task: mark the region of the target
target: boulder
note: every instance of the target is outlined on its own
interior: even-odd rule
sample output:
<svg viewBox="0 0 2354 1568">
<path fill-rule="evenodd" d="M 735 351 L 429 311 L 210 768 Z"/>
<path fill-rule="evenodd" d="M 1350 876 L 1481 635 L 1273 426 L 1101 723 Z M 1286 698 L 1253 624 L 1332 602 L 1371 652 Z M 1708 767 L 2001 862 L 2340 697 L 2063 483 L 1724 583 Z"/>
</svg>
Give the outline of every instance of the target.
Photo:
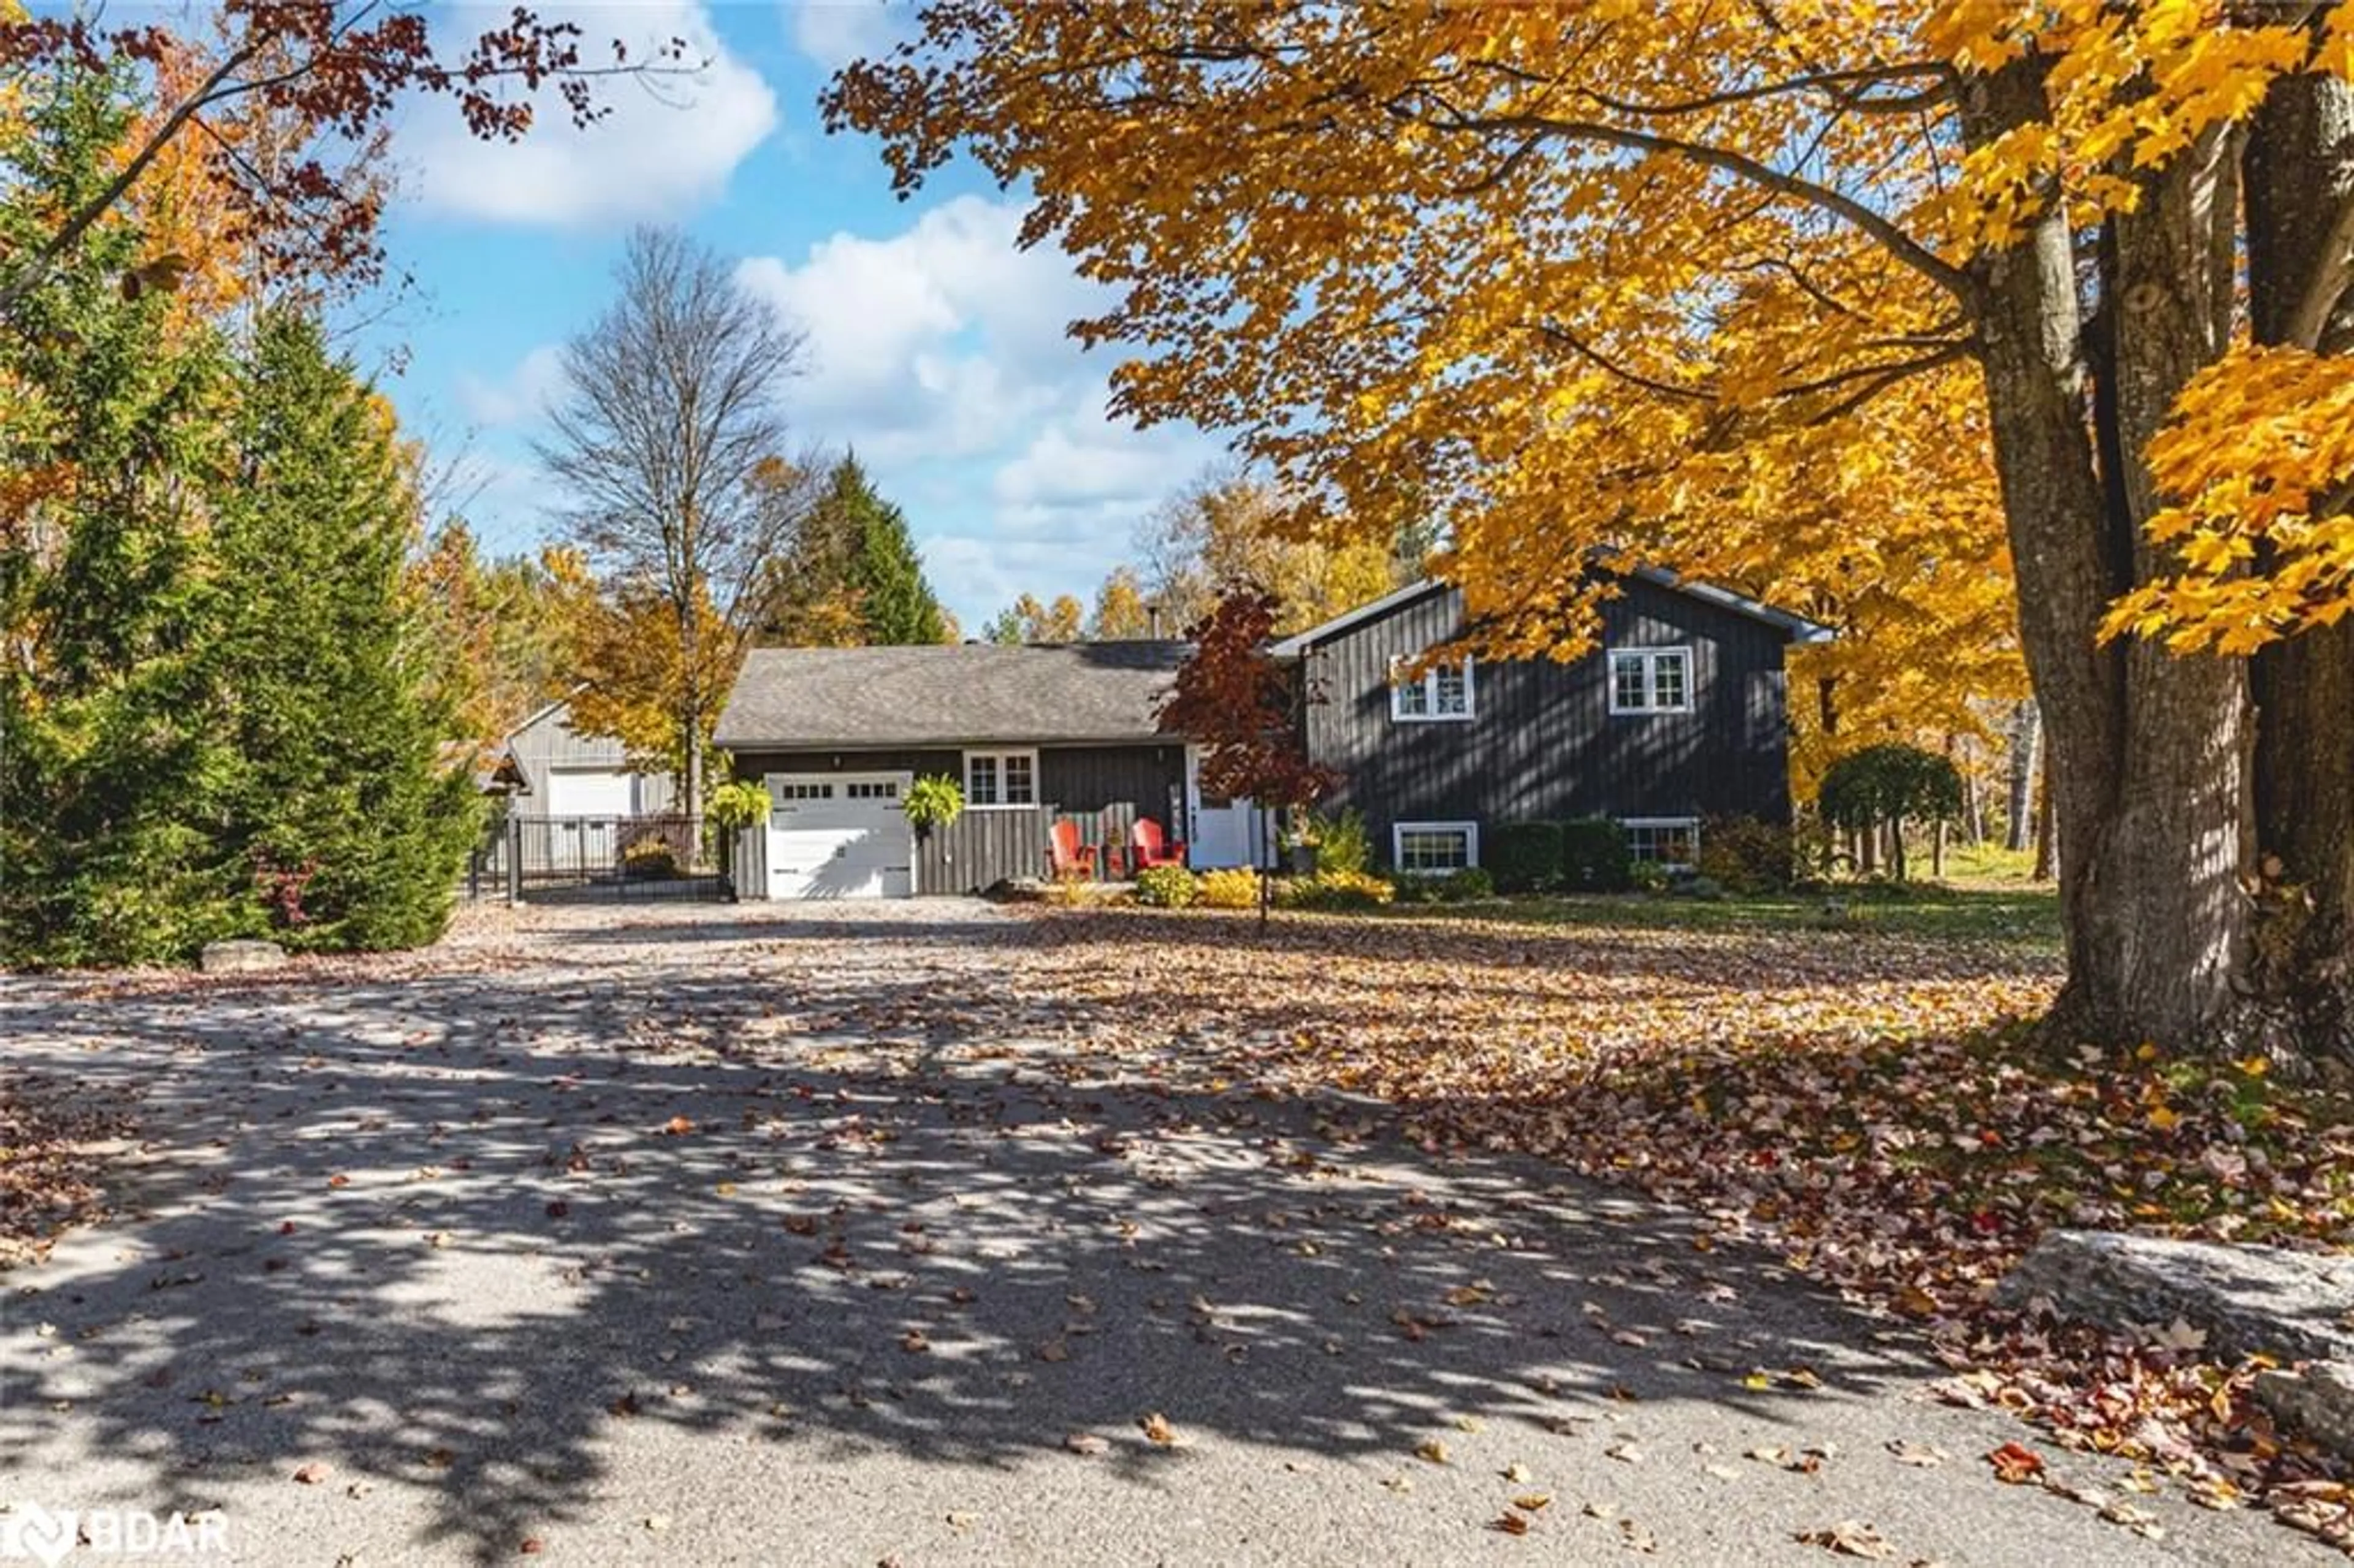
<svg viewBox="0 0 2354 1568">
<path fill-rule="evenodd" d="M 287 961 L 286 951 L 277 943 L 257 939 L 229 939 L 207 943 L 200 952 L 200 967 L 205 973 L 245 973 L 269 970 L 282 967 Z"/>
<path fill-rule="evenodd" d="M 2062 1231 L 2046 1235 L 1999 1286 L 1997 1302 L 2017 1308 L 2045 1300 L 2062 1314 L 2118 1332 L 2167 1330 L 2179 1321 L 2205 1333 L 2205 1354 L 2224 1361 L 2260 1354 L 2285 1363 L 2259 1376 L 2253 1392 L 2264 1407 L 2342 1457 L 2354 1458 L 2354 1256 L 2183 1241 L 2105 1232 Z"/>
</svg>

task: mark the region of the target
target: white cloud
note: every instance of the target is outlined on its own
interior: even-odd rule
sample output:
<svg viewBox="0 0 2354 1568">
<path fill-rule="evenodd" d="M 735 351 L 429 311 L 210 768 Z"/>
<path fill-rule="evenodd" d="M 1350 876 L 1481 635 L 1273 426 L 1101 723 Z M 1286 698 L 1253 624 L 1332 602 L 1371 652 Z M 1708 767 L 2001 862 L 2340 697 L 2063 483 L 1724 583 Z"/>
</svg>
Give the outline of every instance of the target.
<svg viewBox="0 0 2354 1568">
<path fill-rule="evenodd" d="M 544 344 L 533 349 L 505 376 L 493 380 L 464 371 L 457 378 L 456 394 L 461 408 L 470 420 L 485 427 L 503 427 L 534 419 L 542 413 L 563 383 L 562 350 L 557 344 Z"/>
<path fill-rule="evenodd" d="M 1064 330 L 1070 320 L 1100 308 L 1104 294 L 1075 275 L 1067 257 L 1049 247 L 1024 251 L 1017 246 L 1020 207 L 966 196 L 929 209 L 909 228 L 882 240 L 842 232 L 814 245 L 798 266 L 773 256 L 744 262 L 740 278 L 809 333 L 811 375 L 795 394 L 796 409 L 814 433 L 885 459 L 898 452 L 966 456 L 1000 445 L 1067 396 L 1068 384 L 1088 369 Z"/>
<path fill-rule="evenodd" d="M 904 0 L 791 0 L 788 6 L 794 43 L 806 57 L 830 72 L 861 58 L 880 58 L 896 43 L 911 33 L 918 13 Z"/>
<path fill-rule="evenodd" d="M 411 107 L 403 151 L 418 165 L 413 185 L 418 201 L 430 212 L 488 221 L 556 227 L 596 227 L 673 217 L 719 194 L 735 169 L 779 123 L 776 96 L 759 74 L 725 49 L 703 5 L 691 0 L 639 0 L 626 8 L 590 3 L 539 6 L 544 22 L 572 21 L 583 27 L 583 56 L 594 59 L 617 37 L 636 59 L 648 59 L 673 37 L 685 42 L 687 60 L 704 66 L 695 77 L 612 79 L 599 85 L 597 102 L 611 111 L 588 128 L 576 128 L 556 92 L 540 94 L 535 127 L 517 143 L 472 139 L 447 100 L 427 100 Z M 468 6 L 443 11 L 438 26 L 448 43 L 504 20 L 495 8 Z"/>
</svg>

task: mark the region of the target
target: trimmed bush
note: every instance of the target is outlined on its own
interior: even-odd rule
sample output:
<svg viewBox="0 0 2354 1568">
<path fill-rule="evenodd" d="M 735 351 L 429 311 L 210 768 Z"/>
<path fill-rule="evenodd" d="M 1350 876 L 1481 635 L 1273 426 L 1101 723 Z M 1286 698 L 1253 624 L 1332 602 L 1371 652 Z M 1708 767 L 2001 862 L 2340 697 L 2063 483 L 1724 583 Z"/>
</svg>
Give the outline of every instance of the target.
<svg viewBox="0 0 2354 1568">
<path fill-rule="evenodd" d="M 1577 819 L 1560 824 L 1563 840 L 1562 875 L 1564 887 L 1572 892 L 1619 892 L 1631 887 L 1635 862 L 1625 829 L 1616 821 L 1603 817 Z"/>
<path fill-rule="evenodd" d="M 1201 895 L 1200 883 L 1185 867 L 1171 865 L 1150 867 L 1140 872 L 1135 879 L 1137 902 L 1147 906 L 1179 909 L 1193 906 Z"/>
<path fill-rule="evenodd" d="M 1206 871 L 1199 879 L 1199 902 L 1206 907 L 1226 909 L 1256 908 L 1259 902 L 1259 874 L 1248 867 Z"/>
<path fill-rule="evenodd" d="M 1483 855 L 1497 888 L 1506 893 L 1516 894 L 1549 891 L 1561 884 L 1564 869 L 1564 825 L 1556 821 L 1502 823 L 1490 830 L 1482 846 Z"/>
<path fill-rule="evenodd" d="M 1667 892 L 1674 880 L 1665 866 L 1654 862 L 1630 862 L 1628 887 L 1632 891 L 1647 894 L 1658 894 Z"/>
<path fill-rule="evenodd" d="M 1710 820 L 1702 826 L 1695 870 L 1735 894 L 1749 895 L 1783 892 L 1791 888 L 1798 850 L 1793 831 L 1786 825 L 1744 816 Z"/>
<path fill-rule="evenodd" d="M 1454 903 L 1487 899 L 1495 896 L 1496 886 L 1493 877 L 1487 869 L 1476 866 L 1460 869 L 1437 880 L 1437 895 L 1440 902 Z"/>
<path fill-rule="evenodd" d="M 1362 872 L 1320 872 L 1312 876 L 1290 879 L 1276 885 L 1275 901 L 1283 907 L 1331 911 L 1363 911 L 1388 905 L 1396 895 L 1390 881 Z"/>
</svg>

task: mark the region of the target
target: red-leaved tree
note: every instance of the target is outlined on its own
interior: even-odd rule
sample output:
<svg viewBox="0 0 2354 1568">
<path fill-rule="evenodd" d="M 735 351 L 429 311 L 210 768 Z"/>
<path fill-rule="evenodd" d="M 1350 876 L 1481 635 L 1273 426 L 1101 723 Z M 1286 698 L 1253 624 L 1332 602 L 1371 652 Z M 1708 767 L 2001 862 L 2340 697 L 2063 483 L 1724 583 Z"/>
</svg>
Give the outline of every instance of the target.
<svg viewBox="0 0 2354 1568">
<path fill-rule="evenodd" d="M 1311 761 L 1304 751 L 1299 709 L 1308 695 L 1268 650 L 1281 601 L 1256 585 L 1227 590 L 1206 617 L 1185 630 L 1194 646 L 1158 713 L 1161 731 L 1183 736 L 1202 748 L 1200 784 L 1212 792 L 1252 800 L 1263 812 L 1310 806 L 1338 786 L 1340 775 Z"/>
</svg>

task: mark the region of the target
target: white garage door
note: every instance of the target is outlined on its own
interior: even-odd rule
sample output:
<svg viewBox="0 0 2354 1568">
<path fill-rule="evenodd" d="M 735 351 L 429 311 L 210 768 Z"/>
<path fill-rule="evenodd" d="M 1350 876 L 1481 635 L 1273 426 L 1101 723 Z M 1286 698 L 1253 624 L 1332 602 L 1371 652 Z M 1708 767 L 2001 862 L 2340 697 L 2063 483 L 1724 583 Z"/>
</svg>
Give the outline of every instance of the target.
<svg viewBox="0 0 2354 1568">
<path fill-rule="evenodd" d="M 913 895 L 912 836 L 903 812 L 901 797 L 911 778 L 905 774 L 831 774 L 823 775 L 769 775 L 766 780 L 773 803 L 769 842 L 769 896 L 776 899 L 899 897 Z"/>
<path fill-rule="evenodd" d="M 635 810 L 632 775 L 613 769 L 555 769 L 549 776 L 546 814 L 552 817 L 594 817 L 631 815 Z"/>
</svg>

